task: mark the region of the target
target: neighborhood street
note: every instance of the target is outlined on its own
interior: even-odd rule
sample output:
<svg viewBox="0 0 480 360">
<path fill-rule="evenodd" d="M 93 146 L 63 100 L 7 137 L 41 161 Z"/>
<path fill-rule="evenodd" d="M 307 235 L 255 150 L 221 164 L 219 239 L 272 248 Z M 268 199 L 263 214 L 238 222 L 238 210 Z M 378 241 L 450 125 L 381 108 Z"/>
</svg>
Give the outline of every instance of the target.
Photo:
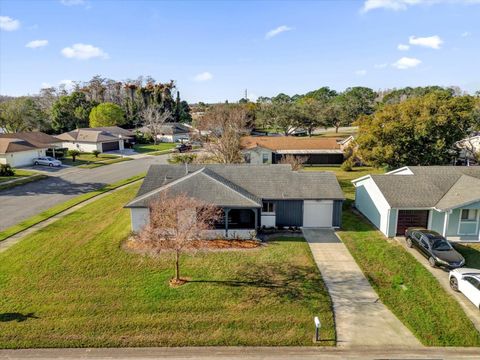
<svg viewBox="0 0 480 360">
<path fill-rule="evenodd" d="M 0 192 L 1 216 L 0 231 L 18 223 L 51 207 L 64 202 L 79 195 L 98 189 L 105 185 L 123 180 L 147 171 L 151 164 L 158 164 L 167 163 L 168 155 L 150 156 L 91 169 L 70 168 L 64 169 L 46 179 L 17 186 Z"/>
</svg>

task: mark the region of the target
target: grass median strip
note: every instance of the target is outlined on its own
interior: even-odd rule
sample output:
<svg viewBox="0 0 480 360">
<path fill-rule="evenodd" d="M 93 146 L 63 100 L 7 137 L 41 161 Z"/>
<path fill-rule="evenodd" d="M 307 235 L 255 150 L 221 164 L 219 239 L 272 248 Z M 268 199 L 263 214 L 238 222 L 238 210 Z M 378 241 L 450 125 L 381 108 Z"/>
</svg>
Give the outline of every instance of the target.
<svg viewBox="0 0 480 360">
<path fill-rule="evenodd" d="M 417 337 L 424 345 L 433 346 L 480 346 L 480 335 L 470 320 L 453 297 L 446 292 L 430 272 L 426 269 L 411 255 L 396 242 L 388 240 L 358 215 L 347 209 L 343 216 L 343 230 L 339 232 L 341 238 L 376 291 L 382 301 Z"/>
<path fill-rule="evenodd" d="M 26 184 L 28 183 L 38 181 L 47 178 L 47 175 L 40 174 L 37 174 L 26 177 L 19 177 L 21 178 L 15 177 L 10 180 L 14 180 L 16 181 L 6 183 L 6 181 L 2 182 L 0 182 L 0 191 L 15 187 L 16 186 Z"/>
<path fill-rule="evenodd" d="M 39 214 L 25 220 L 0 232 L 0 242 L 41 222 L 50 218 L 70 208 L 94 197 L 117 188 L 141 179 L 146 175 L 144 173 L 112 184 L 107 185 L 97 190 L 84 194 L 80 195 L 61 204 L 55 206 Z"/>
</svg>

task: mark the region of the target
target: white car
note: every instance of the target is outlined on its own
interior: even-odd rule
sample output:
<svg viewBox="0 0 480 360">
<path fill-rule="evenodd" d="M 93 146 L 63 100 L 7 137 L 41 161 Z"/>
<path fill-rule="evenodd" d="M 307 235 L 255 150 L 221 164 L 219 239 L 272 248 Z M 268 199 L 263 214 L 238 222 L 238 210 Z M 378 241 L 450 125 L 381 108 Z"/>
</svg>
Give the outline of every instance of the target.
<svg viewBox="0 0 480 360">
<path fill-rule="evenodd" d="M 60 167 L 62 164 L 62 162 L 52 157 L 44 156 L 46 157 L 41 157 L 34 159 L 34 165 L 44 165 L 52 167 Z"/>
<path fill-rule="evenodd" d="M 453 290 L 463 293 L 476 307 L 480 309 L 480 270 L 471 268 L 458 268 L 450 271 L 449 278 L 450 285 Z"/>
</svg>

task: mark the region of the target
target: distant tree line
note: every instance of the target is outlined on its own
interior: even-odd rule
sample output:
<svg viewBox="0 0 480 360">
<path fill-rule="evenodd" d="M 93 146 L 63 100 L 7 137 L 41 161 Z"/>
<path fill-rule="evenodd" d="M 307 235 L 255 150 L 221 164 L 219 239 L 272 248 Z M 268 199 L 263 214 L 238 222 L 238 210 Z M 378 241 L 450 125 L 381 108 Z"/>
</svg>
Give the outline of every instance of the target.
<svg viewBox="0 0 480 360">
<path fill-rule="evenodd" d="M 190 109 L 188 103 L 180 98 L 180 94 L 173 80 L 167 83 L 156 82 L 152 77 L 140 77 L 134 80 L 117 81 L 96 76 L 86 82 L 76 82 L 71 90 L 67 90 L 64 86 L 43 88 L 38 95 L 18 97 L 0 97 L 0 127 L 9 132 L 37 130 L 53 133 L 65 132 L 76 128 L 120 125 L 127 128 L 135 128 L 143 125 L 145 109 L 149 108 L 161 113 L 169 113 L 168 122 L 191 122 Z"/>
</svg>

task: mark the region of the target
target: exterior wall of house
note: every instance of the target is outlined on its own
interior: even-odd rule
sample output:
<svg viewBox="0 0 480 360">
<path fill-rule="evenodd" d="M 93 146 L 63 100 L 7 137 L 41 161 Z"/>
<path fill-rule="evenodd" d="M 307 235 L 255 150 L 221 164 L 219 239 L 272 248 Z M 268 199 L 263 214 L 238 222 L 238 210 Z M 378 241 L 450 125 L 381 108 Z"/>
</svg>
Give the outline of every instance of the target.
<svg viewBox="0 0 480 360">
<path fill-rule="evenodd" d="M 0 164 L 9 164 L 13 167 L 29 166 L 33 165 L 34 159 L 38 157 L 45 156 L 46 149 L 39 149 L 37 150 L 32 150 L 3 154 L 0 155 Z"/>
<path fill-rule="evenodd" d="M 252 149 L 244 151 L 244 154 L 249 154 L 250 158 L 250 164 L 259 165 L 264 164 L 271 164 L 272 162 L 272 154 L 273 154 L 271 150 L 262 148 L 254 148 L 256 149 Z M 264 156 L 269 160 L 265 163 L 263 162 L 263 156 Z"/>
<path fill-rule="evenodd" d="M 389 213 L 390 207 L 380 190 L 371 178 L 366 178 L 366 179 L 359 181 L 355 184 L 355 207 L 382 232 L 388 237 L 392 230 L 392 226 Z M 396 228 L 396 220 L 395 223 Z"/>
<path fill-rule="evenodd" d="M 335 227 L 341 227 L 342 221 L 342 211 L 343 201 L 341 200 L 335 200 L 334 202 L 333 213 L 332 226 Z"/>
<path fill-rule="evenodd" d="M 144 226 L 148 224 L 149 220 L 149 209 L 147 208 L 132 208 L 130 209 L 131 217 L 131 230 L 134 232 L 139 232 Z"/>
<path fill-rule="evenodd" d="M 387 233 L 387 237 L 392 237 L 396 236 L 397 228 L 398 213 L 398 209 L 392 209 L 392 208 L 388 210 L 388 223 L 387 228 L 388 226 Z"/>
<path fill-rule="evenodd" d="M 261 226 L 270 227 L 275 227 L 276 225 L 276 218 L 275 213 L 262 213 L 261 218 Z"/>
<path fill-rule="evenodd" d="M 188 141 L 189 139 L 189 134 L 187 133 L 183 133 L 185 134 L 163 135 L 157 135 L 157 139 L 161 141 L 162 142 L 169 142 L 167 143 L 180 142 L 181 140 Z"/>
<path fill-rule="evenodd" d="M 430 210 L 429 219 L 430 219 L 429 224 L 430 222 L 430 229 L 442 234 L 443 232 L 445 217 L 445 212 L 441 212 L 434 210 Z"/>
<path fill-rule="evenodd" d="M 70 150 L 77 150 L 81 152 L 91 153 L 92 152 L 96 150 L 98 151 L 102 151 L 101 143 L 96 143 L 76 142 L 63 142 L 61 146 Z"/>
<path fill-rule="evenodd" d="M 478 240 L 480 240 L 479 236 L 480 226 L 480 211 L 477 211 L 477 216 L 476 221 L 466 222 L 461 220 L 461 215 L 462 209 L 473 209 L 480 210 L 480 202 L 477 202 L 466 206 L 452 210 L 452 212 L 449 216 L 449 219 L 447 232 L 447 236 L 459 237 L 461 240 L 463 236 L 468 238 L 476 236 Z"/>
</svg>

